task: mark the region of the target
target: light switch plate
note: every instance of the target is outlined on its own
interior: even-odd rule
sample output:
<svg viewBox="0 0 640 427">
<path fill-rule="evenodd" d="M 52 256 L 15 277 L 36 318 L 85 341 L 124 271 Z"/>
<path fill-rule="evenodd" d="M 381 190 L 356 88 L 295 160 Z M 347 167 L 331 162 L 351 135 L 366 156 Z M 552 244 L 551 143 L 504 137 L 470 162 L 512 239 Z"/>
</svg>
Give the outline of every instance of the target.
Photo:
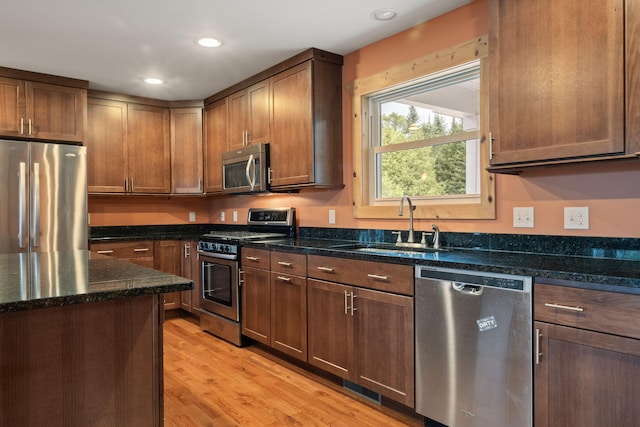
<svg viewBox="0 0 640 427">
<path fill-rule="evenodd" d="M 513 228 L 534 228 L 534 207 L 513 207 Z"/>
<path fill-rule="evenodd" d="M 225 213 L 223 210 L 220 214 L 220 220 L 221 222 L 225 222 Z"/>
<path fill-rule="evenodd" d="M 196 212 L 189 212 L 189 221 L 191 222 L 195 222 L 196 220 Z"/>
<path fill-rule="evenodd" d="M 564 229 L 589 229 L 589 207 L 564 207 Z"/>
<path fill-rule="evenodd" d="M 237 211 L 233 211 L 232 214 L 232 221 L 237 223 L 238 219 Z"/>
</svg>

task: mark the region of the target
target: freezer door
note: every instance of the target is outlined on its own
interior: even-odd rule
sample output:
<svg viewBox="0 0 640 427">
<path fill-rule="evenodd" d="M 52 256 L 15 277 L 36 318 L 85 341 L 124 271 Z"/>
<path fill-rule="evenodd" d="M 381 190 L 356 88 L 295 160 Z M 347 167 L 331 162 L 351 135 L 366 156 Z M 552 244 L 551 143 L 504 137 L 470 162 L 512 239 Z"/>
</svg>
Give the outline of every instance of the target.
<svg viewBox="0 0 640 427">
<path fill-rule="evenodd" d="M 31 143 L 31 161 L 30 170 L 31 174 L 29 199 L 31 214 L 29 221 L 31 251 L 41 252 L 75 250 L 74 249 L 88 249 L 87 196 L 87 178 L 86 147 L 60 144 Z"/>
<path fill-rule="evenodd" d="M 0 141 L 0 254 L 28 252 L 28 187 L 29 175 L 28 155 L 29 143 L 17 141 Z"/>
</svg>

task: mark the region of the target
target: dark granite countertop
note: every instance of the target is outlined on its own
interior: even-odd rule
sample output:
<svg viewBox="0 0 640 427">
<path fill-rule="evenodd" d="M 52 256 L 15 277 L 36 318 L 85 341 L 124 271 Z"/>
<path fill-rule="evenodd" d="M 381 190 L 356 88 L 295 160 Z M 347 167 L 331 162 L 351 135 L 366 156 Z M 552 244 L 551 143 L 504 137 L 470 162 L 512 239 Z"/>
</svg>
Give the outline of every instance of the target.
<svg viewBox="0 0 640 427">
<path fill-rule="evenodd" d="M 0 255 L 0 313 L 5 312 L 100 301 L 160 293 L 188 290 L 193 287 L 193 282 L 187 279 L 93 253 L 86 251 L 56 252 Z"/>
<path fill-rule="evenodd" d="M 380 255 L 354 250 L 353 246 L 376 246 L 375 243 L 363 243 L 325 239 L 300 238 L 253 242 L 246 244 L 250 246 L 290 251 L 295 251 L 311 254 L 326 255 L 357 259 L 396 263 L 410 265 L 425 265 L 481 271 L 532 276 L 538 281 L 551 284 L 577 286 L 594 289 L 636 294 L 640 294 L 640 261 L 619 259 L 572 256 L 458 248 L 445 248 L 441 251 L 433 252 L 408 252 Z"/>
</svg>

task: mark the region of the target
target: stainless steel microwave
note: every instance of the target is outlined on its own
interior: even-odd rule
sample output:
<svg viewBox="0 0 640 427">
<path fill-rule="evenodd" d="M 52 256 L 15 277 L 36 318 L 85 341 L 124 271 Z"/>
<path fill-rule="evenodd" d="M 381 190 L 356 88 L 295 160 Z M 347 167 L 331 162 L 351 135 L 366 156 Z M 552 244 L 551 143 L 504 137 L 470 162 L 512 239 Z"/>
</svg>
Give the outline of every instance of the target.
<svg viewBox="0 0 640 427">
<path fill-rule="evenodd" d="M 222 154 L 223 192 L 228 193 L 244 194 L 258 192 L 265 192 L 269 190 L 268 174 L 269 162 L 269 144 L 254 144 Z"/>
</svg>

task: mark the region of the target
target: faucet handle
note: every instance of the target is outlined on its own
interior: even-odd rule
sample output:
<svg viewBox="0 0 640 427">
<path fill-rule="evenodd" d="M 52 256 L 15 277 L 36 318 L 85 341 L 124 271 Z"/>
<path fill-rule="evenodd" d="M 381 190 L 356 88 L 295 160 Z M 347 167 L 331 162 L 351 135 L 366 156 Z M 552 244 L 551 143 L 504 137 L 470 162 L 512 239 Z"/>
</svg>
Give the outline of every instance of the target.
<svg viewBox="0 0 640 427">
<path fill-rule="evenodd" d="M 398 236 L 396 240 L 396 243 L 402 243 L 401 231 L 392 231 L 391 235 L 392 234 L 397 234 Z"/>
<path fill-rule="evenodd" d="M 422 232 L 421 244 L 426 245 L 426 236 L 433 234 L 432 232 Z"/>
</svg>

